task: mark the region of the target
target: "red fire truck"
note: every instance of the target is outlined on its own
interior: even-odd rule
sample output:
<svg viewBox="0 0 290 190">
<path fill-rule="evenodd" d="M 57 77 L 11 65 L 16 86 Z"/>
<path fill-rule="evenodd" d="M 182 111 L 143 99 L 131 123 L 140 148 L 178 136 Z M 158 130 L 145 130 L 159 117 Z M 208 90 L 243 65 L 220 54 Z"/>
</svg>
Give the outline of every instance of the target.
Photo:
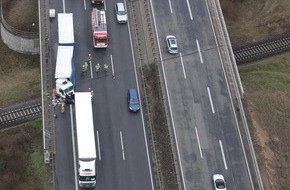
<svg viewBox="0 0 290 190">
<path fill-rule="evenodd" d="M 94 48 L 106 48 L 108 45 L 108 38 L 107 27 L 105 9 L 99 10 L 97 8 L 93 8 L 92 13 L 92 26 L 93 38 L 93 42 Z"/>
<path fill-rule="evenodd" d="M 100 4 L 104 3 L 104 0 L 91 0 L 91 3 L 94 4 Z"/>
</svg>

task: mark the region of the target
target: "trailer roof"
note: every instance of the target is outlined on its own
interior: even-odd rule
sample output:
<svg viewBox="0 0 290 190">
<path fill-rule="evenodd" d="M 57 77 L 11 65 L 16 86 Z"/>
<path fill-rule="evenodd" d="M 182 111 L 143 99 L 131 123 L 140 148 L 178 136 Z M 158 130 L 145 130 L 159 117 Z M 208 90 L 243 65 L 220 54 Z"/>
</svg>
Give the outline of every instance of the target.
<svg viewBox="0 0 290 190">
<path fill-rule="evenodd" d="M 72 74 L 72 63 L 74 46 L 58 46 L 57 57 L 56 61 L 55 78 L 71 78 Z"/>
<path fill-rule="evenodd" d="M 89 92 L 76 92 L 75 95 L 75 106 L 76 126 L 78 150 L 79 159 L 90 158 L 96 158 L 96 152 L 95 141 L 94 130 L 93 117 L 92 108 L 91 93 Z"/>
<path fill-rule="evenodd" d="M 71 13 L 58 13 L 58 30 L 59 44 L 64 45 L 71 45 L 75 43 L 74 38 L 74 33 L 73 18 L 73 14 Z"/>
</svg>

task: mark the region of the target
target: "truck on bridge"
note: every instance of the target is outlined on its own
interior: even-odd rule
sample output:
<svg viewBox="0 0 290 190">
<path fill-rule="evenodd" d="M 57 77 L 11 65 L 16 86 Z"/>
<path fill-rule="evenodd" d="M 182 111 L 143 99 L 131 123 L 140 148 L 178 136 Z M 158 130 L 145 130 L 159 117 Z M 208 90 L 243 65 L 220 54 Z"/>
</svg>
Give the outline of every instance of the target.
<svg viewBox="0 0 290 190">
<path fill-rule="evenodd" d="M 84 188 L 92 188 L 96 186 L 96 165 L 95 167 L 96 159 L 96 153 L 95 138 L 94 131 L 93 116 L 92 109 L 91 92 L 75 92 L 75 112 L 76 122 L 77 144 L 78 152 L 77 156 L 78 164 L 78 172 L 79 176 L 78 180 L 79 184 L 79 187 Z"/>
<path fill-rule="evenodd" d="M 108 38 L 107 27 L 106 18 L 106 14 L 104 9 L 100 10 L 96 9 L 98 8 L 93 8 L 91 16 L 92 24 L 93 43 L 94 48 L 106 48 L 108 45 Z"/>
<path fill-rule="evenodd" d="M 55 83 L 57 96 L 62 98 L 66 100 L 69 99 L 73 99 L 74 97 L 75 72 L 73 59 L 74 43 L 75 43 L 74 38 L 73 15 L 72 13 L 58 13 L 58 38 L 59 40 L 57 54 L 55 70 Z"/>
</svg>

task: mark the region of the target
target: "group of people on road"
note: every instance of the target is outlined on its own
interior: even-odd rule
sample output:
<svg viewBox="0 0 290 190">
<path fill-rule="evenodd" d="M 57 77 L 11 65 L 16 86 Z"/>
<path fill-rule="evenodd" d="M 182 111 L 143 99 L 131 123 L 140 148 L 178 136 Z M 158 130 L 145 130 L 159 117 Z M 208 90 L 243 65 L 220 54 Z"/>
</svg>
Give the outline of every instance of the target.
<svg viewBox="0 0 290 190">
<path fill-rule="evenodd" d="M 61 113 L 64 113 L 65 111 L 65 102 L 63 98 L 62 97 L 58 97 L 57 94 L 55 87 L 52 91 L 51 98 L 53 108 L 54 107 L 58 105 L 60 105 L 61 109 Z"/>
<path fill-rule="evenodd" d="M 90 54 L 88 54 L 87 61 L 82 65 L 81 72 L 81 73 L 83 77 L 86 72 L 87 72 L 89 67 L 92 63 L 92 55 Z M 96 72 L 99 72 L 101 68 L 100 64 L 98 62 L 95 67 Z M 105 63 L 104 66 L 104 71 L 107 72 L 109 67 L 109 65 Z"/>
</svg>

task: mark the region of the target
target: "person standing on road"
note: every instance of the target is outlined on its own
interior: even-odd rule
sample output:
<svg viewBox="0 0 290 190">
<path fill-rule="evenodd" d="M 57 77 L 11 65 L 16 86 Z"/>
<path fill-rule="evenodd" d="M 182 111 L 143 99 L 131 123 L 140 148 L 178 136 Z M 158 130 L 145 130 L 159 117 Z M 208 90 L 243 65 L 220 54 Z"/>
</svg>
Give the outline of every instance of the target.
<svg viewBox="0 0 290 190">
<path fill-rule="evenodd" d="M 105 63 L 104 66 L 104 71 L 107 72 L 108 70 L 108 66 L 109 68 L 108 64 Z"/>
<path fill-rule="evenodd" d="M 88 54 L 87 60 L 88 64 L 91 64 L 92 59 L 92 55 L 90 54 Z"/>
<path fill-rule="evenodd" d="M 96 68 L 96 72 L 99 72 L 100 68 L 100 64 L 98 62 L 95 67 Z"/>
</svg>

